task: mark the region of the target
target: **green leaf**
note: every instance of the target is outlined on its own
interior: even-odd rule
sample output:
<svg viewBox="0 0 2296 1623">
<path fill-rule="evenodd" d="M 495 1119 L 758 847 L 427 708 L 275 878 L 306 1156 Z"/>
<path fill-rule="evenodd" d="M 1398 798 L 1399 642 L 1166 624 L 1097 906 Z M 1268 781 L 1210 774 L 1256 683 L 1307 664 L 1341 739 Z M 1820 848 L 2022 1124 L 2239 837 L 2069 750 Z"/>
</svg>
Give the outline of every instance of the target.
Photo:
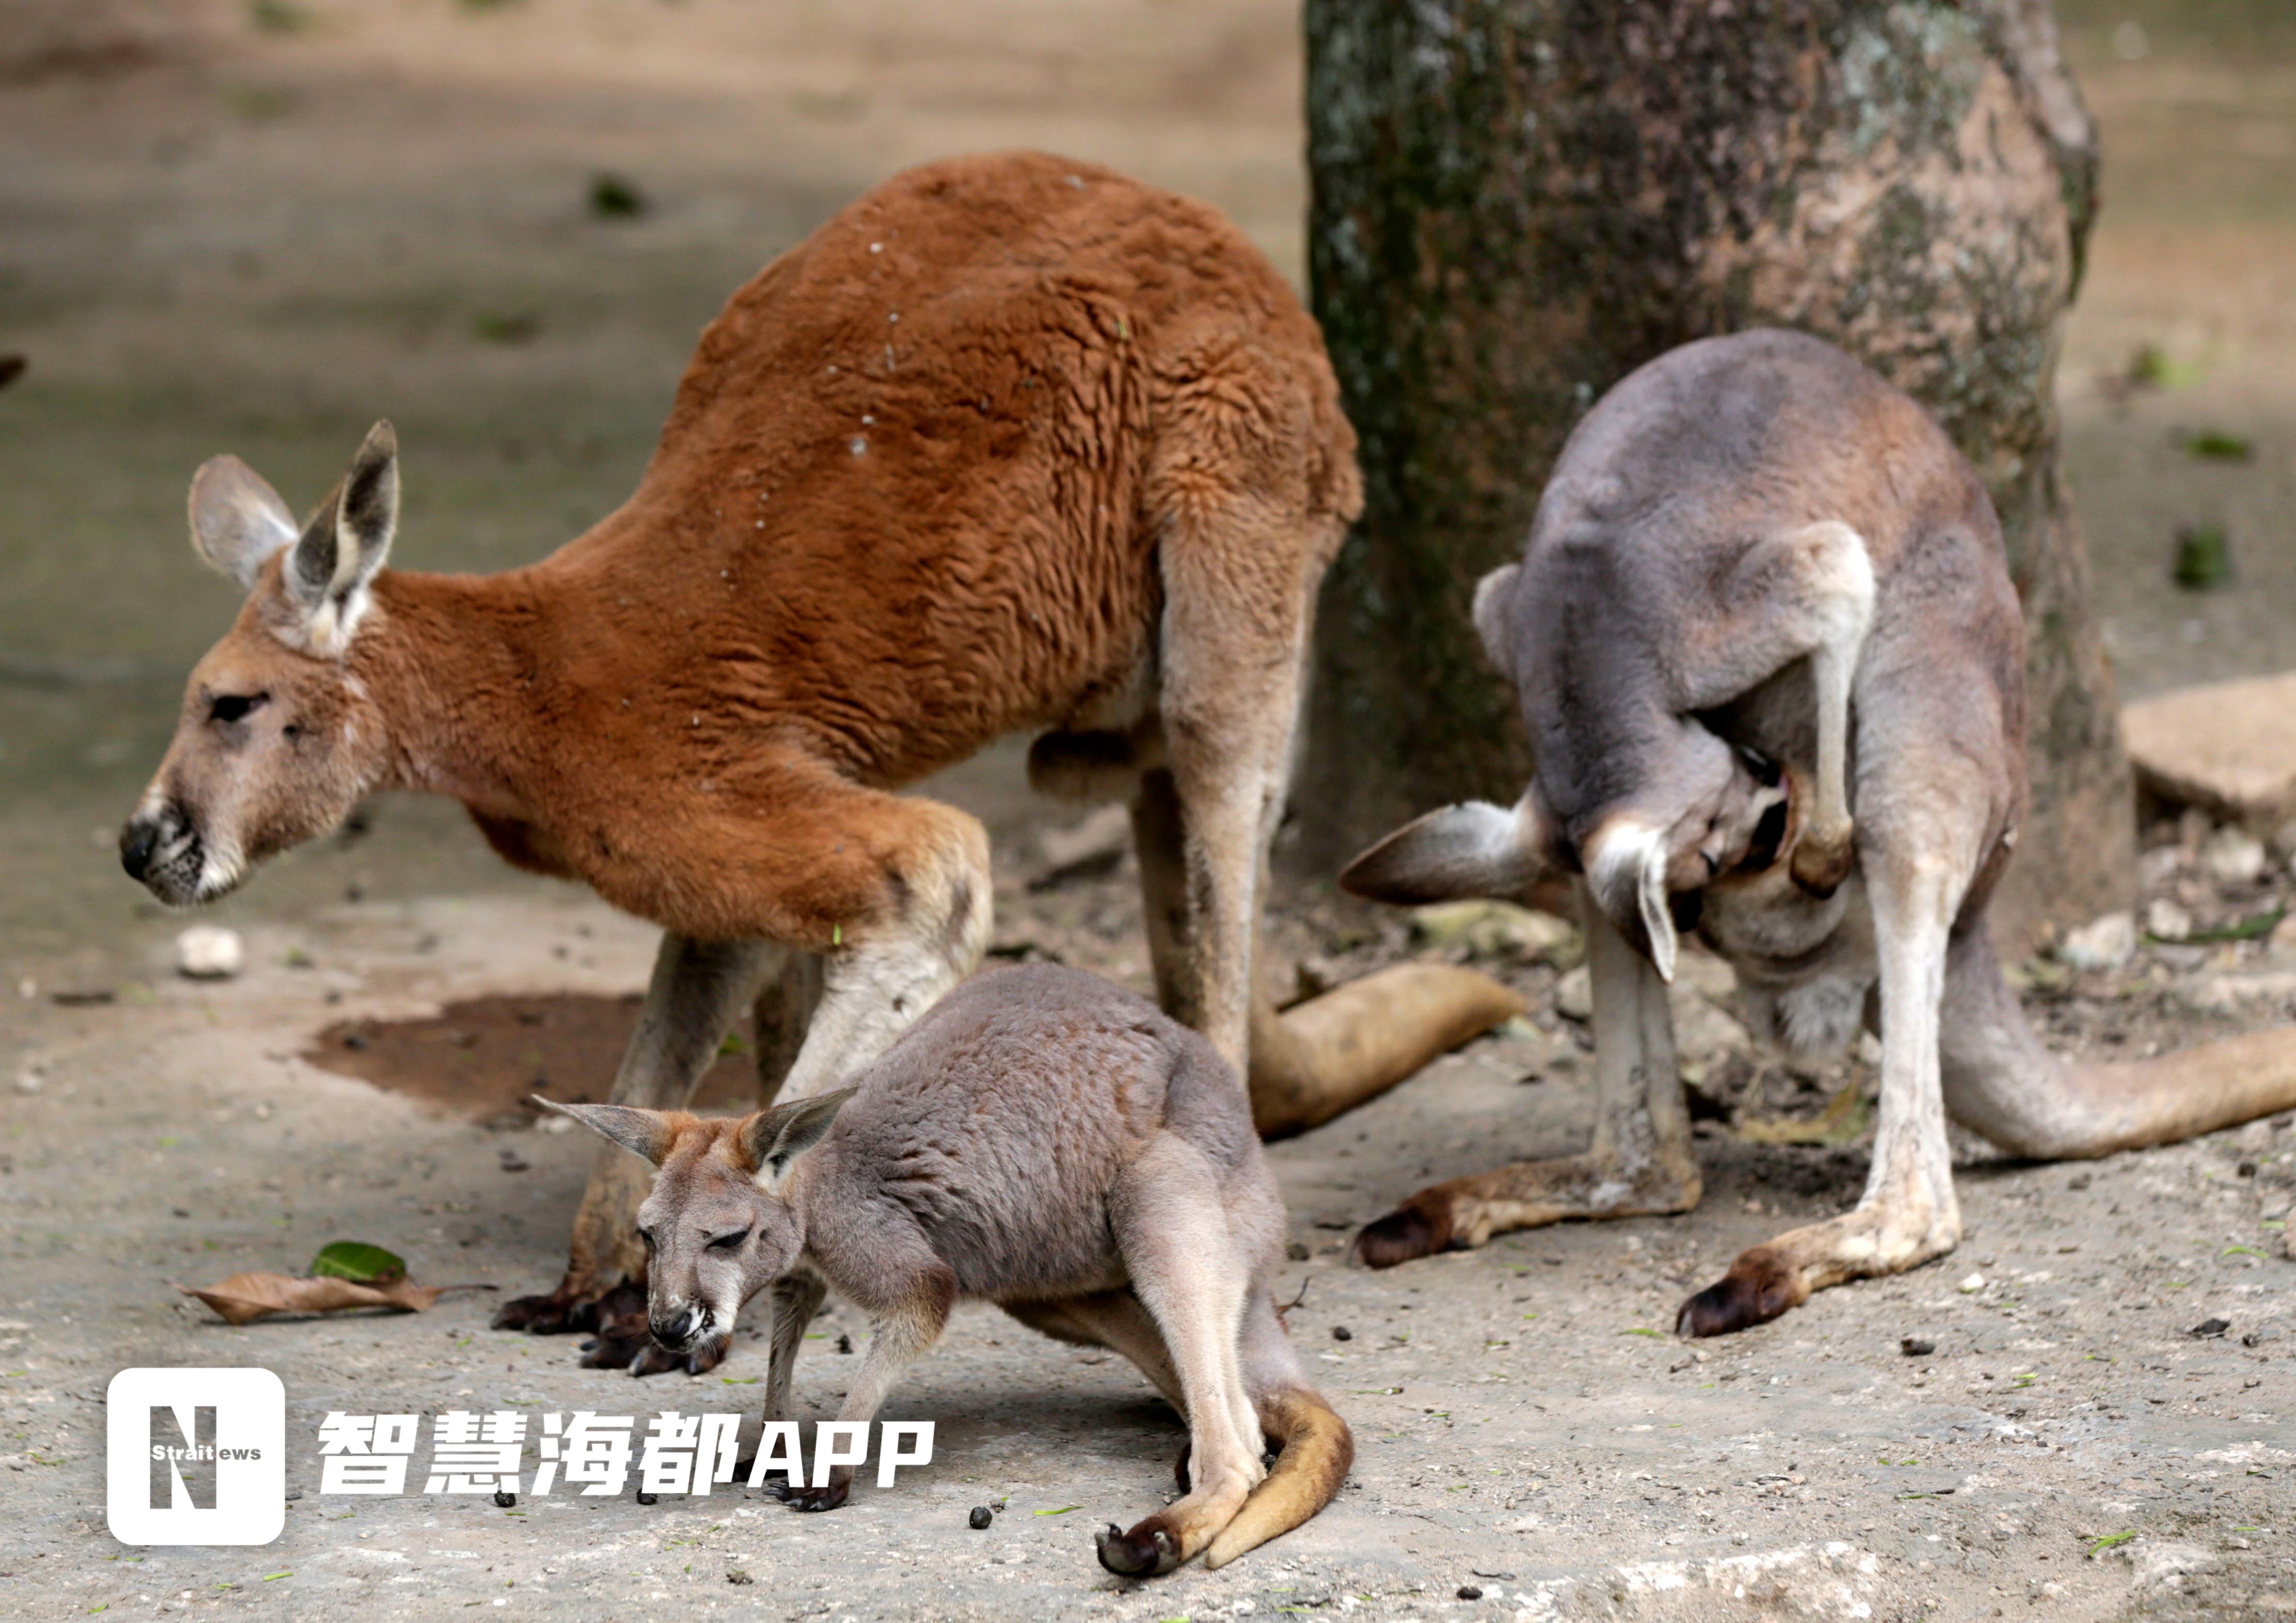
<svg viewBox="0 0 2296 1623">
<path fill-rule="evenodd" d="M 2182 442 L 2184 449 L 2194 457 L 2203 460 L 2246 462 L 2252 456 L 2253 444 L 2244 437 L 2224 430 L 2212 429 L 2200 430 L 2185 436 Z"/>
<path fill-rule="evenodd" d="M 326 1245 L 316 1254 L 308 1271 L 313 1276 L 342 1278 L 358 1283 L 378 1283 L 404 1277 L 407 1270 L 403 1258 L 382 1248 L 361 1242 L 338 1242 Z"/>
<path fill-rule="evenodd" d="M 2103 1551 L 2120 1546 L 2133 1541 L 2139 1535 L 2133 1529 L 2113 1534 L 2100 1536 L 2093 1538 L 2087 1553 L 2092 1558 Z"/>
<path fill-rule="evenodd" d="M 1055 1516 L 1068 1513 L 1082 1507 L 1078 1505 L 1071 1505 L 1054 1509 L 1041 1509 L 1031 1513 L 1036 1516 Z"/>
<path fill-rule="evenodd" d="M 2236 1244 L 2226 1248 L 2219 1256 L 2243 1255 L 2262 1258 L 2267 1256 L 2266 1252 L 2257 1248 L 2241 1244 Z"/>
<path fill-rule="evenodd" d="M 719 1057 L 736 1057 L 747 1054 L 750 1051 L 749 1045 L 738 1033 L 729 1032 L 721 1041 L 718 1052 Z"/>
<path fill-rule="evenodd" d="M 1636 1327 L 1622 1330 L 1617 1333 L 1623 1335 L 1631 1335 L 1652 1338 L 1661 1338 L 1662 1332 L 1658 1330 L 1645 1327 Z"/>
<path fill-rule="evenodd" d="M 279 1571 L 263 1576 L 260 1581 L 266 1582 L 274 1581 L 292 1576 L 291 1570 L 283 1570 Z"/>
</svg>

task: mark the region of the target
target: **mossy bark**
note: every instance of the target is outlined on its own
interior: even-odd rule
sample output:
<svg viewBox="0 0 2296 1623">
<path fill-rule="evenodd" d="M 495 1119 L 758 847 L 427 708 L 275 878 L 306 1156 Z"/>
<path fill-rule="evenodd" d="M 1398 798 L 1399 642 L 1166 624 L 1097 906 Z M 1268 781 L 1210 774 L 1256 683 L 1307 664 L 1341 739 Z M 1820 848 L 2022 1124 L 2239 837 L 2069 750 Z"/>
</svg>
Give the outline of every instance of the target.
<svg viewBox="0 0 2296 1623">
<path fill-rule="evenodd" d="M 1307 0 L 1313 296 L 1363 447 L 1368 508 L 1327 582 L 1300 805 L 1309 859 L 1328 865 L 1413 813 L 1464 795 L 1513 799 L 1528 774 L 1512 697 L 1485 664 L 1467 619 L 1474 580 L 1519 553 L 1547 467 L 1587 406 L 1631 368 L 1689 339 L 1764 324 L 1792 325 L 1841 343 L 1929 406 L 1983 476 L 1999 511 L 2027 617 L 2033 811 L 2004 901 L 2013 936 L 2086 917 L 2125 896 L 2134 813 L 2109 676 L 2087 602 L 2083 547 L 2060 471 L 2053 374 L 2095 205 L 2095 141 L 2041 0 Z"/>
</svg>

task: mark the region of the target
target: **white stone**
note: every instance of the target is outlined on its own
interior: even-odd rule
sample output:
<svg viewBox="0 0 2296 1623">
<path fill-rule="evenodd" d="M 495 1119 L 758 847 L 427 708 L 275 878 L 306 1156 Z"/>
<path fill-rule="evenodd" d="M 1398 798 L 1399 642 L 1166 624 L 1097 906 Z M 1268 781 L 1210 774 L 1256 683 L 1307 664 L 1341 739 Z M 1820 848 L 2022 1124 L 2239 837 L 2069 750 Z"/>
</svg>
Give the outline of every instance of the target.
<svg viewBox="0 0 2296 1623">
<path fill-rule="evenodd" d="M 239 933 L 228 928 L 210 925 L 195 925 L 182 931 L 176 942 L 176 966 L 179 973 L 191 979 L 217 980 L 236 977 L 245 966 L 245 947 Z"/>
<path fill-rule="evenodd" d="M 2252 883 L 2263 875 L 2268 860 L 2263 842 L 2237 826 L 2218 829 L 2202 845 L 2200 855 L 2202 865 L 2210 874 L 2222 882 L 2234 884 Z"/>
<path fill-rule="evenodd" d="M 1079 864 L 1120 853 L 1131 842 L 1130 814 L 1123 805 L 1102 807 L 1069 827 L 1043 829 L 1038 837 L 1039 848 L 1047 868 L 1055 871 L 1069 869 Z"/>
<path fill-rule="evenodd" d="M 2146 914 L 2146 930 L 2156 939 L 2166 941 L 2180 941 L 2193 933 L 2194 922 L 2190 911 L 2173 899 L 2157 898 L 2148 905 Z"/>
<path fill-rule="evenodd" d="M 1421 947 L 1440 949 L 1464 947 L 1472 956 L 1541 961 L 1566 969 L 1578 963 L 1585 953 L 1579 930 L 1554 915 L 1500 900 L 1473 899 L 1429 905 L 1413 911 L 1412 935 Z"/>
<path fill-rule="evenodd" d="M 1972 1272 L 1959 1281 L 1956 1289 L 1964 1294 L 1974 1293 L 1982 1291 L 1986 1286 L 1987 1283 L 1981 1273 Z"/>
<path fill-rule="evenodd" d="M 1584 964 L 1562 977 L 1555 988 L 1555 1007 L 1558 1013 L 1571 1020 L 1583 1021 L 1592 1018 L 1591 973 Z"/>
<path fill-rule="evenodd" d="M 2087 925 L 2070 931 L 2055 951 L 2059 960 L 2073 969 L 2086 971 L 2118 969 L 2128 962 L 2134 953 L 2138 937 L 2133 915 L 2126 912 L 2116 912 L 2101 916 Z"/>
</svg>

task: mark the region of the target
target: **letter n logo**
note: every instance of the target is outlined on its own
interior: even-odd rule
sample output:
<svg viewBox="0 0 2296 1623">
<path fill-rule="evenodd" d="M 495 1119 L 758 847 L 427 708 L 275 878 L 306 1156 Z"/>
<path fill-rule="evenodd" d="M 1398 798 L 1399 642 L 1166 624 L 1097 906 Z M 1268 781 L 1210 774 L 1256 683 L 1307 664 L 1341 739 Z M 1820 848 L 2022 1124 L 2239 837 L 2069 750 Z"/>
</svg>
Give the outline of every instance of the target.
<svg viewBox="0 0 2296 1623">
<path fill-rule="evenodd" d="M 149 1504 L 154 1508 L 214 1510 L 217 1506 L 216 1407 L 199 1405 L 189 1409 L 194 1420 L 190 1436 L 184 1435 L 179 1409 L 173 1406 L 153 1406 L 149 1413 L 152 1451 Z"/>
</svg>

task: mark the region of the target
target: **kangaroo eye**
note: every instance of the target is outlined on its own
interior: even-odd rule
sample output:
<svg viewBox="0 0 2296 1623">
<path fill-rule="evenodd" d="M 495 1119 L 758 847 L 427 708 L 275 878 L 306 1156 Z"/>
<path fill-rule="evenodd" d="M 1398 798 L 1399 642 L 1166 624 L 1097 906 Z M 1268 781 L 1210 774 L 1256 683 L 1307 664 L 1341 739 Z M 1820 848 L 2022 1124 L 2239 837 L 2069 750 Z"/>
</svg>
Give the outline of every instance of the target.
<svg viewBox="0 0 2296 1623">
<path fill-rule="evenodd" d="M 266 693 L 250 695 L 219 695 L 211 700 L 209 719 L 218 723 L 228 724 L 239 722 L 267 701 L 269 696 Z"/>
<path fill-rule="evenodd" d="M 650 1252 L 653 1250 L 656 1245 L 656 1236 L 651 1229 L 641 1226 L 637 1231 L 640 1238 L 646 1250 Z"/>
<path fill-rule="evenodd" d="M 748 1239 L 750 1230 L 745 1229 L 715 1236 L 707 1242 L 709 1249 L 719 1250 L 730 1250 L 737 1249 Z"/>
</svg>

